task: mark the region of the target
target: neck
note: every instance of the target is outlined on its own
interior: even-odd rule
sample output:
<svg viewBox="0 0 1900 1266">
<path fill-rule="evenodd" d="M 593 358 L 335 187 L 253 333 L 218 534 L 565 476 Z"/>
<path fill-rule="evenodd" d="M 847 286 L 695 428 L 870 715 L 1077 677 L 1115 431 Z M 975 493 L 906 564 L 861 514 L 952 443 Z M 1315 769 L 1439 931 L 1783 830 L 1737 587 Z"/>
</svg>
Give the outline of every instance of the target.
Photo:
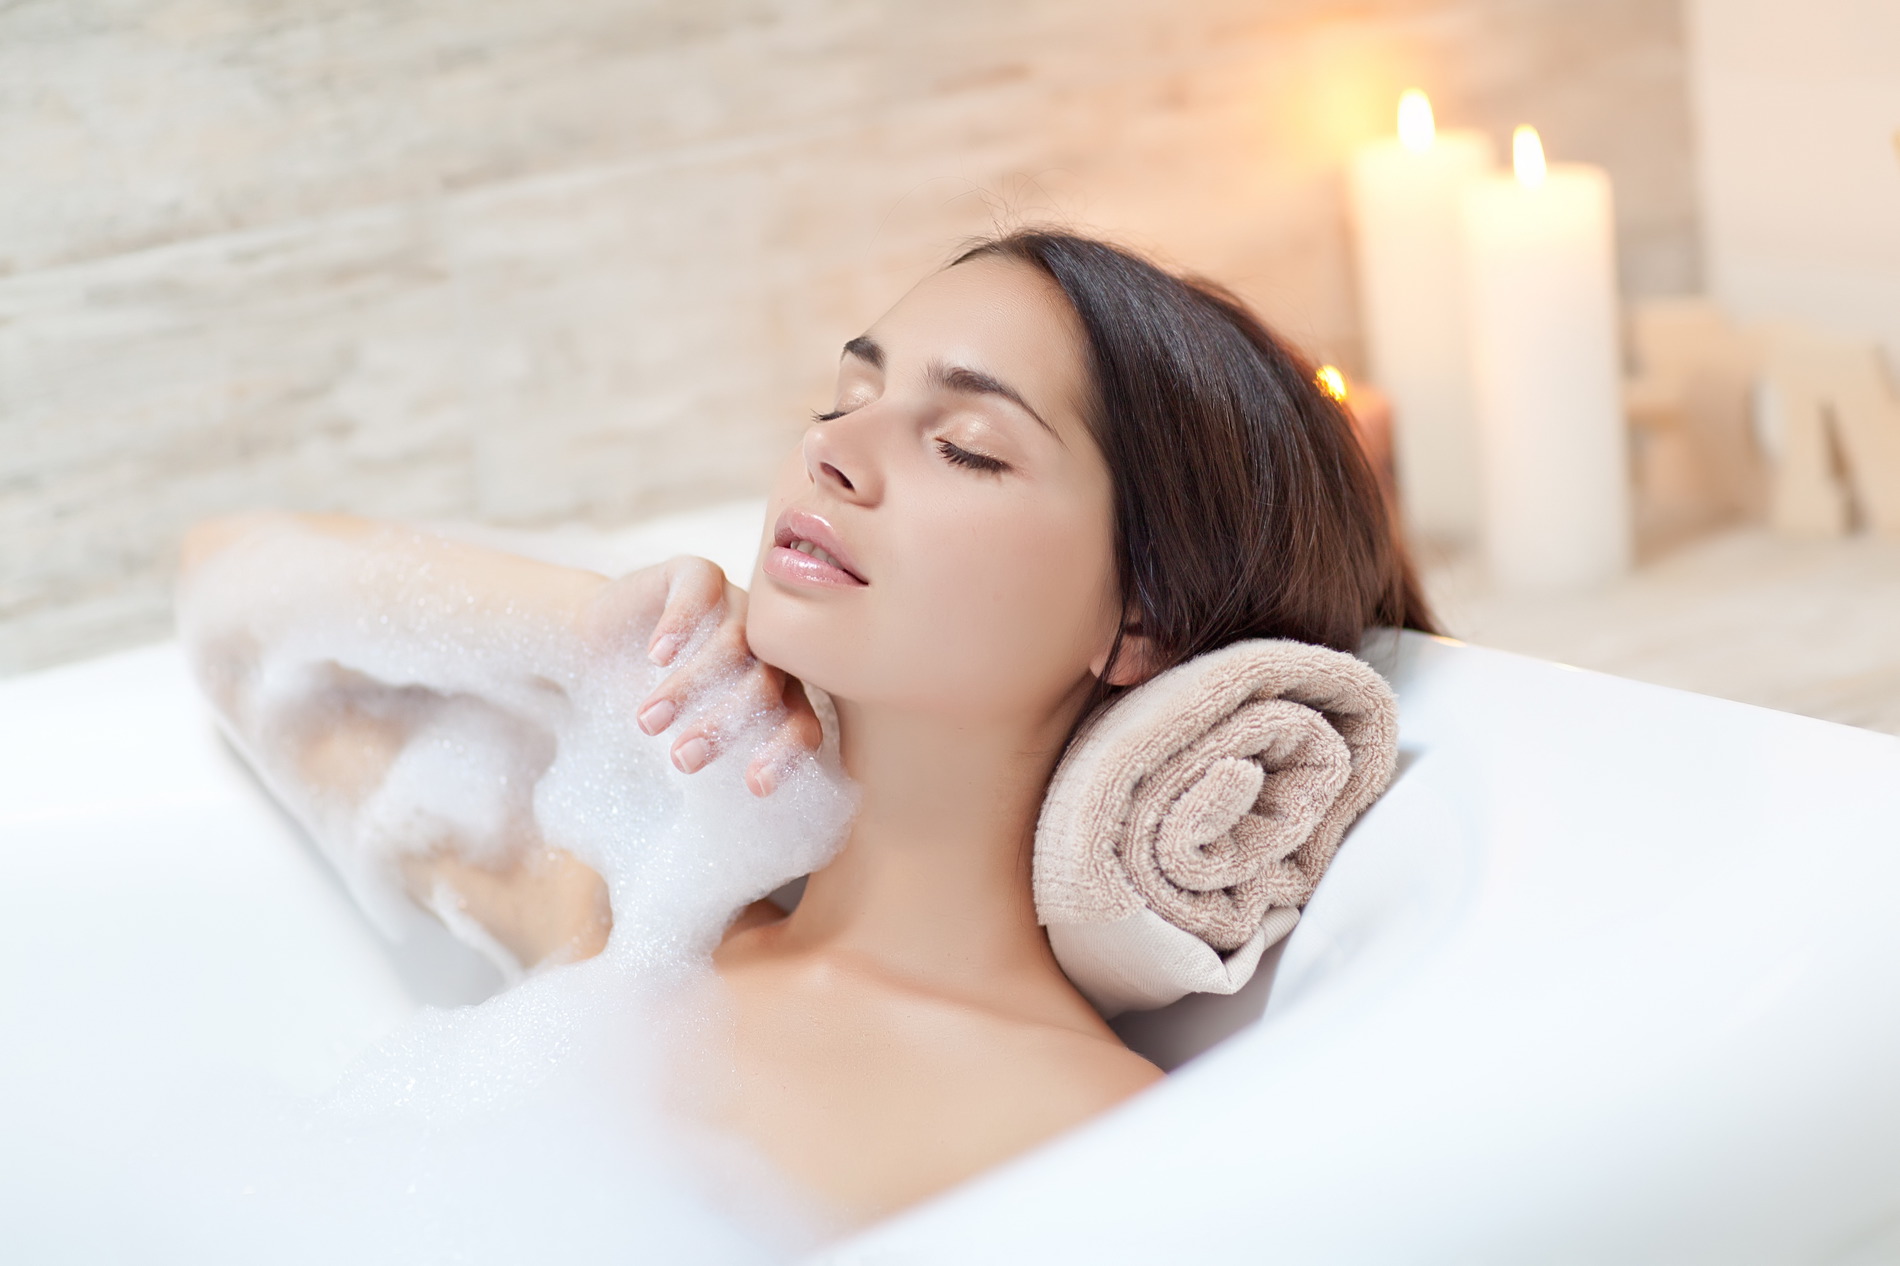
<svg viewBox="0 0 1900 1266">
<path fill-rule="evenodd" d="M 861 788 L 862 801 L 846 844 L 834 861 L 811 877 L 798 908 L 784 926 L 785 946 L 838 951 L 910 986 L 1015 1010 L 1031 995 L 1055 987 L 1070 993 L 1037 922 L 1030 883 L 1035 822 L 1078 699 L 1043 724 L 1030 726 L 960 721 L 836 700 L 845 768 Z"/>
</svg>

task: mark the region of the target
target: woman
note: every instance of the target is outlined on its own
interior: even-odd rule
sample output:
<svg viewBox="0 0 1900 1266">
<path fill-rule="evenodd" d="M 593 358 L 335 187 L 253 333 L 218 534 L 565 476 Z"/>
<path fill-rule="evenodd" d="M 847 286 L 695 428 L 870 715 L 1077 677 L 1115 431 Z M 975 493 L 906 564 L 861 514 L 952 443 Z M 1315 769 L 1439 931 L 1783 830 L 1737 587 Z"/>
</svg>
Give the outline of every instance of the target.
<svg viewBox="0 0 1900 1266">
<path fill-rule="evenodd" d="M 789 917 L 763 901 L 739 915 L 713 957 L 731 999 L 733 1057 L 696 1099 L 849 1221 L 901 1208 L 1088 1118 L 1155 1081 L 1160 1072 L 1125 1048 L 1059 970 L 1030 898 L 1031 845 L 1042 795 L 1070 736 L 1115 693 L 1183 660 L 1246 637 L 1285 637 L 1351 650 L 1369 624 L 1431 627 L 1376 483 L 1341 409 L 1314 387 L 1311 371 L 1233 298 L 1095 240 L 1028 231 L 980 245 L 922 282 L 843 352 L 834 407 L 814 419 L 772 490 L 764 552 L 748 596 L 702 560 L 682 560 L 616 581 L 460 547 L 431 545 L 430 571 L 491 596 L 495 618 L 552 620 L 593 645 L 651 627 L 648 655 L 672 674 L 631 712 L 645 732 L 667 735 L 674 763 L 689 773 L 722 756 L 722 735 L 694 704 L 712 684 L 789 710 L 775 740 L 749 755 L 748 786 L 770 795 L 788 753 L 817 746 L 819 728 L 798 682 L 821 686 L 835 703 L 843 764 L 863 794 L 843 850 L 811 879 Z M 585 956 L 604 944 L 608 919 L 598 879 L 576 862 L 522 847 L 507 866 L 460 861 L 452 842 L 411 872 L 417 892 L 447 883 L 468 912 L 527 963 Z M 368 711 L 330 721 L 306 743 L 303 777 L 363 793 L 404 740 Z M 253 527 L 244 520 L 208 525 L 187 542 L 188 565 Z M 368 530 L 352 520 L 305 521 L 344 538 Z M 689 631 L 711 619 L 719 633 L 682 654 Z"/>
</svg>

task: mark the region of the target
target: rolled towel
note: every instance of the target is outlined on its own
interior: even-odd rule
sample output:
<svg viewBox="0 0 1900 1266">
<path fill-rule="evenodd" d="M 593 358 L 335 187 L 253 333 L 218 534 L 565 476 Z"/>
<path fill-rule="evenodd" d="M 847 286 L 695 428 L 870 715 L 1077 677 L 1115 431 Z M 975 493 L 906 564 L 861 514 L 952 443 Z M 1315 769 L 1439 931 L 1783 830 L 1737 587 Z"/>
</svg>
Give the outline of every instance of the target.
<svg viewBox="0 0 1900 1266">
<path fill-rule="evenodd" d="M 1396 762 L 1397 708 L 1391 689 L 1371 667 L 1350 655 L 1290 640 L 1253 640 L 1236 643 L 1168 670 L 1116 700 L 1074 742 L 1053 776 L 1038 822 L 1033 865 L 1035 903 L 1060 966 L 1103 1015 L 1163 1006 L 1191 992 L 1232 993 L 1250 980 L 1264 949 L 1291 931 L 1351 822 L 1388 787 Z"/>
</svg>

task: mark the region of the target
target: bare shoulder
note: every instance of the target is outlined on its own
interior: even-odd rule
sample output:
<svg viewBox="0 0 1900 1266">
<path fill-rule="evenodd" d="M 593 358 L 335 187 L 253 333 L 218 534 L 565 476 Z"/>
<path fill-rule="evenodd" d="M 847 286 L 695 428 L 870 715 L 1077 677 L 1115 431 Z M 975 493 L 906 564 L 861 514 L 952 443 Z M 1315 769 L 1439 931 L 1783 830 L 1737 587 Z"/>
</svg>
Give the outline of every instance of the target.
<svg viewBox="0 0 1900 1266">
<path fill-rule="evenodd" d="M 1160 1069 L 1125 1046 L 1104 1024 L 1079 1025 L 1065 1017 L 1027 1018 L 970 1006 L 951 1006 L 938 1013 L 936 1025 L 914 1025 L 913 1031 L 921 1040 L 913 1050 L 914 1076 L 933 1087 L 947 1118 L 943 1128 L 969 1131 L 976 1146 L 995 1160 L 1074 1127 L 1110 1109 L 1164 1079 Z"/>
<path fill-rule="evenodd" d="M 1055 1094 L 1058 1099 L 1070 1101 L 1092 1113 L 1129 1097 L 1165 1078 L 1165 1074 L 1155 1064 L 1123 1045 L 1105 1026 L 1098 1035 L 1055 1024 L 1021 1025 L 1013 1023 L 1008 1026 L 1021 1031 L 1000 1038 L 999 1044 L 1008 1054 L 1024 1091 L 1030 1094 Z"/>
<path fill-rule="evenodd" d="M 1093 1048 L 1086 1058 L 1105 1086 L 1120 1088 L 1124 1096 L 1164 1080 L 1166 1075 L 1160 1067 L 1115 1039 L 1093 1039 Z"/>
</svg>

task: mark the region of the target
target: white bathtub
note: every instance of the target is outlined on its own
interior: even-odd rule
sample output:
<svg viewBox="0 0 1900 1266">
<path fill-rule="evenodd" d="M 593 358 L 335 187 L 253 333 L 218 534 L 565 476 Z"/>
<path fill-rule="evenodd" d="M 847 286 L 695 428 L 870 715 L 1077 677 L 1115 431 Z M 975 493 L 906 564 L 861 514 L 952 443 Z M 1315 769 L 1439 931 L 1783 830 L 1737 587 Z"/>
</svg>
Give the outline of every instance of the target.
<svg viewBox="0 0 1900 1266">
<path fill-rule="evenodd" d="M 832 1262 L 1900 1262 L 1900 740 L 1409 635 L 1387 663 L 1403 704 L 1403 775 L 1354 832 L 1272 973 L 1234 999 L 1196 999 L 1125 1025 L 1129 1038 L 1172 1064 L 1233 1033 L 1150 1094 L 1069 1137 L 830 1251 Z M 217 740 L 173 646 L 163 645 L 0 683 L 0 1261 L 141 1260 L 142 1176 L 165 1163 L 164 1146 L 102 1156 L 99 1111 L 213 1072 L 315 1087 L 421 1003 L 480 998 L 494 981 L 447 939 L 391 954 L 324 868 Z"/>
</svg>

